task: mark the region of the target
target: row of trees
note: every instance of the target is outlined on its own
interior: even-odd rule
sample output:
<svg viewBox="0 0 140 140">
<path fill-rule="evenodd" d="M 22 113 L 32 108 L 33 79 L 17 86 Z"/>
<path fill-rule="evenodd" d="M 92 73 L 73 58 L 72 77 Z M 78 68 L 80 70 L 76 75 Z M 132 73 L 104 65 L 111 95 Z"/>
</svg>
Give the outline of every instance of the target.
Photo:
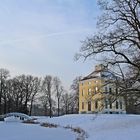
<svg viewBox="0 0 140 140">
<path fill-rule="evenodd" d="M 95 60 L 99 61 L 108 67 L 109 67 L 111 72 L 119 78 L 113 81 L 116 86 L 122 90 L 118 95 L 124 96 L 127 112 L 135 112 L 139 110 L 140 104 L 140 0 L 98 0 L 98 4 L 103 14 L 99 18 L 98 23 L 97 21 L 98 32 L 91 37 L 87 37 L 83 43 L 79 53 L 76 55 L 76 59 L 83 57 L 85 58 L 83 59 L 92 58 Z"/>
<path fill-rule="evenodd" d="M 4 114 L 10 112 L 22 112 L 31 115 L 32 113 L 33 107 L 34 107 L 36 103 L 43 109 L 42 115 L 49 115 L 50 117 L 55 114 L 56 115 L 72 113 L 76 113 L 78 110 L 77 111 L 78 106 L 77 101 L 78 101 L 75 89 L 71 90 L 71 95 L 69 92 L 69 95 L 62 85 L 61 80 L 57 77 L 53 77 L 49 75 L 47 75 L 43 78 L 35 77 L 31 75 L 24 75 L 16 76 L 12 78 L 10 78 L 10 74 L 8 70 L 4 69 L 0 69 L 0 114 Z"/>
</svg>

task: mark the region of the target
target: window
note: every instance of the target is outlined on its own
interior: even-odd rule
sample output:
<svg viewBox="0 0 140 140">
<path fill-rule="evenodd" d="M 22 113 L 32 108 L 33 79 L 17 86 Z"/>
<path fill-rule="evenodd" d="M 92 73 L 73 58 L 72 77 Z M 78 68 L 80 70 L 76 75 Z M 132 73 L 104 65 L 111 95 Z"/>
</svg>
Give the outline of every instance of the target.
<svg viewBox="0 0 140 140">
<path fill-rule="evenodd" d="M 96 92 L 98 91 L 98 87 L 95 88 Z"/>
<path fill-rule="evenodd" d="M 88 95 L 91 95 L 91 89 L 88 89 Z"/>
<path fill-rule="evenodd" d="M 109 92 L 108 91 L 107 87 L 105 87 L 105 93 Z"/>
<path fill-rule="evenodd" d="M 116 109 L 118 109 L 119 108 L 118 101 L 116 101 Z"/>
<path fill-rule="evenodd" d="M 82 91 L 82 96 L 84 96 L 84 88 Z"/>
<path fill-rule="evenodd" d="M 84 102 L 82 102 L 82 111 L 84 108 Z"/>
<path fill-rule="evenodd" d="M 110 86 L 109 91 L 110 95 L 112 92 L 112 88 Z"/>
<path fill-rule="evenodd" d="M 95 82 L 96 83 L 98 83 L 97 79 Z"/>
<path fill-rule="evenodd" d="M 95 92 L 94 90 L 95 94 L 97 94 L 98 90 L 98 87 L 95 87 Z"/>
<path fill-rule="evenodd" d="M 108 106 L 108 101 L 109 100 L 105 99 L 105 107 L 107 110 Z"/>
<path fill-rule="evenodd" d="M 88 111 L 91 111 L 91 101 L 89 101 L 88 104 Z"/>
<path fill-rule="evenodd" d="M 91 85 L 91 82 L 88 82 L 89 85 Z"/>
<path fill-rule="evenodd" d="M 118 93 L 118 88 L 116 88 L 116 96 Z"/>
<path fill-rule="evenodd" d="M 98 101 L 96 99 L 95 104 L 95 109 L 98 109 Z"/>
<path fill-rule="evenodd" d="M 109 102 L 110 109 L 112 109 L 112 101 L 110 99 Z"/>
<path fill-rule="evenodd" d="M 123 103 L 122 105 L 122 101 L 120 101 L 120 109 L 122 109 Z"/>
</svg>

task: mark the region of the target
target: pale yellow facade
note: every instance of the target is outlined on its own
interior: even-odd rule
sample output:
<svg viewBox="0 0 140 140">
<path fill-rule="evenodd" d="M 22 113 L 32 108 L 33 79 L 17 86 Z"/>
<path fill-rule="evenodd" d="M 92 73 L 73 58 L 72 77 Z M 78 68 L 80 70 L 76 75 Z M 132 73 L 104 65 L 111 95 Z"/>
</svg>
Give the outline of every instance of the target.
<svg viewBox="0 0 140 140">
<path fill-rule="evenodd" d="M 125 113 L 125 109 L 124 102 L 122 97 L 115 99 L 115 96 L 113 96 L 110 94 L 116 92 L 116 88 L 111 84 L 105 85 L 105 80 L 99 73 L 102 71 L 98 71 L 96 68 L 94 72 L 88 76 L 82 79 L 79 83 L 79 113 L 94 113 L 98 112 L 107 113 Z"/>
</svg>

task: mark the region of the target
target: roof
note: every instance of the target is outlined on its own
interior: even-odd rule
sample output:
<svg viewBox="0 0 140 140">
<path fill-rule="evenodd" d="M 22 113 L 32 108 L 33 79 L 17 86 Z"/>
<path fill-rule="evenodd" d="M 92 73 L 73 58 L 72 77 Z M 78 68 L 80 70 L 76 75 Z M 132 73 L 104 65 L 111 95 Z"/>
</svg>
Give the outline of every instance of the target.
<svg viewBox="0 0 140 140">
<path fill-rule="evenodd" d="M 96 70 L 91 73 L 83 78 L 82 77 L 81 81 L 90 79 L 99 78 L 108 78 L 109 76 L 109 78 L 114 76 L 108 69 L 104 69 L 102 70 Z"/>
<path fill-rule="evenodd" d="M 86 76 L 82 79 L 81 80 L 81 81 L 84 80 L 90 79 L 97 78 L 101 77 L 101 72 L 103 72 L 103 70 L 97 70 L 99 71 L 94 71 L 88 75 Z"/>
</svg>

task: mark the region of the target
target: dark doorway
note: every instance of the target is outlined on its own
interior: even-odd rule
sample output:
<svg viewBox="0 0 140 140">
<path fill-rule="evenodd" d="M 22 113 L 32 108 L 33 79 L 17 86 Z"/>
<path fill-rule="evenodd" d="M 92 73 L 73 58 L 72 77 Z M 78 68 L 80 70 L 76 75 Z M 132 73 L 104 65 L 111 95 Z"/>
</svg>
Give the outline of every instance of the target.
<svg viewBox="0 0 140 140">
<path fill-rule="evenodd" d="M 88 111 L 91 111 L 91 101 L 89 101 L 88 104 Z"/>
</svg>

